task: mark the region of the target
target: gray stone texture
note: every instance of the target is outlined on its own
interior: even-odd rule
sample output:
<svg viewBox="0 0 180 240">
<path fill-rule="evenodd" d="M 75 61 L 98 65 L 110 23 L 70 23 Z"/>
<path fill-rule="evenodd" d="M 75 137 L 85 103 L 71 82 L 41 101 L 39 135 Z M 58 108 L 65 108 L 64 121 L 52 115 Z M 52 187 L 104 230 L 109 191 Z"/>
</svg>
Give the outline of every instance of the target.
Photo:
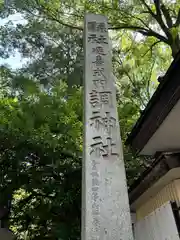
<svg viewBox="0 0 180 240">
<path fill-rule="evenodd" d="M 85 18 L 84 35 L 85 60 L 84 105 L 84 145 L 83 168 L 83 176 L 82 185 L 83 189 L 82 198 L 82 240 L 133 240 L 132 232 L 126 181 L 122 147 L 116 103 L 116 91 L 114 81 L 112 77 L 112 66 L 111 53 L 108 34 L 107 19 L 101 15 L 87 14 Z"/>
</svg>

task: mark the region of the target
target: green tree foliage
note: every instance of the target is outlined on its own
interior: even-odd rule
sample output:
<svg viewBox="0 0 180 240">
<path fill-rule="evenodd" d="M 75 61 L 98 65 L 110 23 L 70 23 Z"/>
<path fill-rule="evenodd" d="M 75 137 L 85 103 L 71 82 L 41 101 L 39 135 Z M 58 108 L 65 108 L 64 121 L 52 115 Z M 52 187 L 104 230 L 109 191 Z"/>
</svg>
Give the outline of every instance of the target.
<svg viewBox="0 0 180 240">
<path fill-rule="evenodd" d="M 1 205 L 5 205 L 7 201 L 14 196 L 22 196 L 12 201 L 12 212 L 11 216 L 12 228 L 23 240 L 25 232 L 30 239 L 57 239 L 61 237 L 63 239 L 78 239 L 79 235 L 80 222 L 81 188 L 81 174 L 82 130 L 82 123 L 79 119 L 81 114 L 82 109 L 79 109 L 81 100 L 81 91 L 74 88 L 71 94 L 67 94 L 67 89 L 64 84 L 60 84 L 51 89 L 51 93 L 38 92 L 21 97 L 21 101 L 16 98 L 2 98 L 0 102 L 1 140 L 1 194 L 4 198 L 1 197 Z"/>
<path fill-rule="evenodd" d="M 152 47 L 161 42 L 165 43 L 171 48 L 173 57 L 176 55 L 180 48 L 180 40 L 179 35 L 180 19 L 179 0 L 174 1 L 166 0 L 157 0 L 149 1 L 143 0 L 123 1 L 116 0 L 112 1 L 90 1 L 86 0 L 80 1 L 62 1 L 52 0 L 48 1 L 44 0 L 35 0 L 31 1 L 27 0 L 19 1 L 13 1 L 9 9 L 10 12 L 17 10 L 27 14 L 42 18 L 45 16 L 51 21 L 70 28 L 75 29 L 82 30 L 82 22 L 84 14 L 86 11 L 104 14 L 104 15 L 108 16 L 110 27 L 111 29 L 120 30 L 124 29 L 136 32 L 146 37 L 152 37 L 154 41 L 151 47 Z"/>
</svg>

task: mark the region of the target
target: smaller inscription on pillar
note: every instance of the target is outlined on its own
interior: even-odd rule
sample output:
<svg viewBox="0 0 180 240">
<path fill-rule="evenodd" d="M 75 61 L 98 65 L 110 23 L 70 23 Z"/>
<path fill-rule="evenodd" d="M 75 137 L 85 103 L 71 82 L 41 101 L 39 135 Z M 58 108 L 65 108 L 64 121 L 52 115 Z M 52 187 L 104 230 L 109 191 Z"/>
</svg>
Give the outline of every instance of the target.
<svg viewBox="0 0 180 240">
<path fill-rule="evenodd" d="M 103 56 L 108 55 L 104 52 L 104 48 L 101 46 L 96 46 L 98 47 L 93 47 L 92 49 L 92 53 L 93 53 Z"/>
<path fill-rule="evenodd" d="M 104 33 L 108 31 L 108 30 L 105 23 L 104 22 L 100 22 L 92 21 L 93 22 L 88 22 L 87 24 L 88 32 L 97 32 Z"/>
<path fill-rule="evenodd" d="M 92 160 L 92 174 L 91 172 L 92 178 L 92 210 L 92 214 L 93 218 L 92 220 L 93 226 L 93 230 L 92 228 L 93 233 L 98 232 L 100 228 L 100 220 L 99 218 L 100 214 L 99 197 L 99 188 L 100 184 L 99 179 L 99 174 L 97 166 L 98 164 L 96 160 Z"/>
</svg>

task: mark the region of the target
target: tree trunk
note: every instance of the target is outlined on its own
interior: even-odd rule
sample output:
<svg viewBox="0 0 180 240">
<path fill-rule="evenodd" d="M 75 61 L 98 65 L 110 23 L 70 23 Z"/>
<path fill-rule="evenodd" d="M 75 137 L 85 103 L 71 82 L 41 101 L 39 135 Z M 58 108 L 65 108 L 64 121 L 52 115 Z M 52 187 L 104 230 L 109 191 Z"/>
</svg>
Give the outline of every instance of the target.
<svg viewBox="0 0 180 240">
<path fill-rule="evenodd" d="M 180 39 L 178 35 L 176 38 L 170 46 L 171 46 L 172 54 L 173 58 L 175 58 L 177 54 L 180 50 Z"/>
</svg>

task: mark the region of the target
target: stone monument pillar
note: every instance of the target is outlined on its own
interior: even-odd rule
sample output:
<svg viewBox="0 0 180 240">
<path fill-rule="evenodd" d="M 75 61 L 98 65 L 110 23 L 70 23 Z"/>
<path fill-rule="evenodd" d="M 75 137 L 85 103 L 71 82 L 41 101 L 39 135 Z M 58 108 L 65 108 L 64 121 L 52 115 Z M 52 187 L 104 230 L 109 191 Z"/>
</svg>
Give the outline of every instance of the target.
<svg viewBox="0 0 180 240">
<path fill-rule="evenodd" d="M 109 44 L 107 20 L 103 15 L 87 14 L 85 18 L 84 33 L 85 66 L 84 99 L 84 145 L 83 168 L 83 175 L 82 186 L 83 190 L 82 197 L 82 240 L 133 240 L 132 233 L 127 189 L 125 172 L 121 139 L 116 104 L 116 91 L 112 75 L 112 66 L 111 53 Z"/>
</svg>

